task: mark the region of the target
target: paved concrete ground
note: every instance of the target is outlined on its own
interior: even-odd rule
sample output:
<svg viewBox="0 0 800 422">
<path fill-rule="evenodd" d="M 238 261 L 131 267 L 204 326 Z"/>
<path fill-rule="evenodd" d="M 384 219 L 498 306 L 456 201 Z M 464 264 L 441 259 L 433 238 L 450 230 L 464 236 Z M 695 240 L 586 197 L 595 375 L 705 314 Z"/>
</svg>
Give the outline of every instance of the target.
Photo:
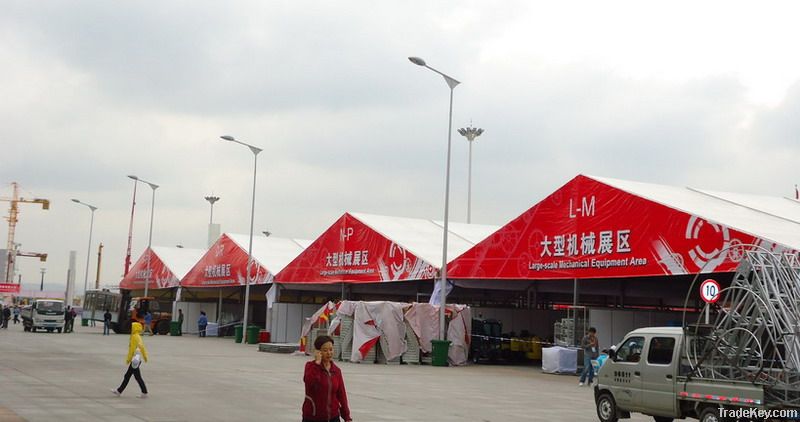
<svg viewBox="0 0 800 422">
<path fill-rule="evenodd" d="M 306 357 L 258 352 L 256 346 L 235 344 L 232 339 L 158 336 L 144 338 L 151 359 L 141 370 L 151 395 L 146 399 L 138 398 L 138 386 L 133 379 L 121 398 L 113 396 L 109 390 L 118 385 L 126 368 L 124 361 L 128 342 L 128 335 L 101 336 L 101 327 L 77 327 L 73 334 L 24 333 L 20 324 L 0 331 L 0 420 L 63 421 L 299 421 L 303 393 L 302 372 Z M 382 365 L 341 363 L 354 418 L 356 422 L 395 421 L 597 421 L 591 389 L 577 386 L 577 377 L 542 374 L 539 368 L 483 365 L 454 368 L 408 365 Z M 633 421 L 650 420 L 635 415 Z"/>
</svg>

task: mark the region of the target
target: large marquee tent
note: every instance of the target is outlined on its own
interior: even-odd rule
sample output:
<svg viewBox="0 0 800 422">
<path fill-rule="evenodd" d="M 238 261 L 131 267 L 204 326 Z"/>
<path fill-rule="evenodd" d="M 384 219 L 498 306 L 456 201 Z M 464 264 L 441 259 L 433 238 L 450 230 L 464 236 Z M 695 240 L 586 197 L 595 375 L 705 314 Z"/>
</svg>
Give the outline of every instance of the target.
<svg viewBox="0 0 800 422">
<path fill-rule="evenodd" d="M 121 281 L 119 286 L 121 289 L 144 290 L 146 281 L 149 279 L 148 290 L 161 289 L 170 289 L 178 286 L 181 280 L 206 251 L 206 250 L 185 248 L 154 246 L 145 250 Z M 148 275 L 148 259 L 150 262 Z"/>
</svg>

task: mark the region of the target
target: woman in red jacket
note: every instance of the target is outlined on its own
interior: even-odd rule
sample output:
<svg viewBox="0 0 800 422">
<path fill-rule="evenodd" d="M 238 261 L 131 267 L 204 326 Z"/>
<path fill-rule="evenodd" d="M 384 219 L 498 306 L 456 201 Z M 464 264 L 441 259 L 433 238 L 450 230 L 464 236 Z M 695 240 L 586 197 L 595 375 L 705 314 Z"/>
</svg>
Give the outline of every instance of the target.
<svg viewBox="0 0 800 422">
<path fill-rule="evenodd" d="M 329 336 L 321 335 L 314 341 L 315 353 L 315 359 L 306 363 L 303 380 L 305 384 L 305 398 L 302 408 L 303 422 L 340 422 L 342 417 L 346 422 L 352 422 L 345 387 L 341 371 L 333 362 L 333 339 Z"/>
</svg>

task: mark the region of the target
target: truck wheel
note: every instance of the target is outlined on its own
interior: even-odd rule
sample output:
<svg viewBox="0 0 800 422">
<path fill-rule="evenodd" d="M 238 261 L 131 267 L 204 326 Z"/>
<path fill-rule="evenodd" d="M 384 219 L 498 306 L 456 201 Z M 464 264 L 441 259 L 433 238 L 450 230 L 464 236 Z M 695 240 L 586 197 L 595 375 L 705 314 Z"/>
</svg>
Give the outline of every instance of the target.
<svg viewBox="0 0 800 422">
<path fill-rule="evenodd" d="M 674 418 L 669 417 L 657 416 L 653 416 L 655 422 L 673 422 Z"/>
<path fill-rule="evenodd" d="M 719 422 L 723 421 L 719 414 L 719 407 L 706 406 L 708 407 L 703 408 L 700 413 L 698 418 L 700 422 Z"/>
<path fill-rule="evenodd" d="M 36 331 L 36 327 L 31 327 L 31 330 L 34 334 Z"/>
<path fill-rule="evenodd" d="M 57 328 L 57 332 L 60 333 L 62 333 L 62 328 Z"/>
<path fill-rule="evenodd" d="M 167 320 L 161 320 L 157 322 L 156 330 L 159 335 L 165 335 L 169 334 L 170 328 L 170 322 Z"/>
<path fill-rule="evenodd" d="M 614 400 L 610 393 L 603 393 L 597 398 L 596 405 L 598 418 L 603 422 L 618 422 L 618 413 L 615 401 Z"/>
</svg>

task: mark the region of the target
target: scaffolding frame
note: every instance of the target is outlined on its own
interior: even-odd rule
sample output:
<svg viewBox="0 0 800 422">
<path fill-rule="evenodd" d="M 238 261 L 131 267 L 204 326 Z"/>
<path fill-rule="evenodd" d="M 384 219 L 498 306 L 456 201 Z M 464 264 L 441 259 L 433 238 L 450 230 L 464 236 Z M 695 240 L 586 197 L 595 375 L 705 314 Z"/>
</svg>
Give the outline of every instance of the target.
<svg viewBox="0 0 800 422">
<path fill-rule="evenodd" d="M 716 304 L 706 304 L 696 324 L 685 329 L 694 340 L 685 344 L 685 354 L 691 367 L 691 377 L 740 382 L 746 382 L 764 387 L 765 399 L 791 407 L 800 407 L 800 297 L 800 260 L 796 253 L 777 254 L 764 250 L 746 250 L 730 286 L 719 291 L 722 299 Z M 710 310 L 714 321 L 710 324 L 702 324 L 703 315 Z"/>
</svg>

